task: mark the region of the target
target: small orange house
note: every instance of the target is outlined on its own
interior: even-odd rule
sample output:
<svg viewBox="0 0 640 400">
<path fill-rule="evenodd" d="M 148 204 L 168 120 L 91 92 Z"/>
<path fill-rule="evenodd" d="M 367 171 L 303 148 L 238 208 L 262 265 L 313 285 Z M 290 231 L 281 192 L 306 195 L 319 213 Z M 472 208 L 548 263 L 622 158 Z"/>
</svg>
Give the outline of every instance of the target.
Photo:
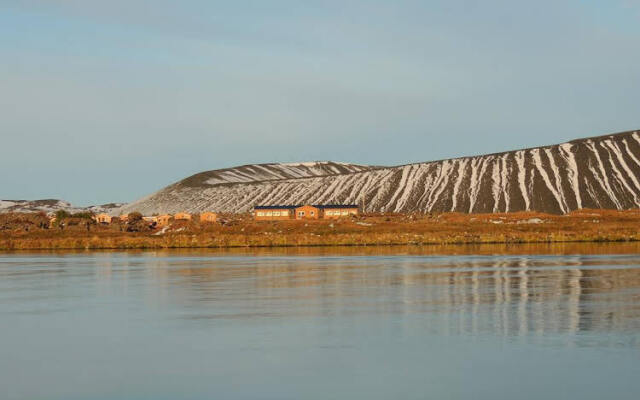
<svg viewBox="0 0 640 400">
<path fill-rule="evenodd" d="M 318 219 L 321 217 L 319 208 L 309 205 L 305 205 L 295 208 L 295 219 Z"/>
<path fill-rule="evenodd" d="M 217 214 L 213 212 L 204 212 L 200 214 L 200 222 L 206 222 L 211 223 L 216 222 L 217 218 Z"/>
<path fill-rule="evenodd" d="M 192 218 L 191 214 L 184 212 L 179 212 L 174 215 L 174 219 L 177 220 L 186 220 L 190 221 Z"/>
<path fill-rule="evenodd" d="M 169 225 L 170 220 L 172 216 L 168 214 L 164 214 L 155 217 L 156 225 L 159 226 L 165 226 Z"/>
<path fill-rule="evenodd" d="M 122 222 L 127 222 L 128 220 L 128 214 L 123 214 L 118 217 L 121 223 Z"/>
<path fill-rule="evenodd" d="M 112 217 L 107 214 L 101 213 L 102 214 L 98 214 L 95 216 L 95 220 L 97 223 L 104 224 L 110 224 L 112 219 Z"/>
</svg>

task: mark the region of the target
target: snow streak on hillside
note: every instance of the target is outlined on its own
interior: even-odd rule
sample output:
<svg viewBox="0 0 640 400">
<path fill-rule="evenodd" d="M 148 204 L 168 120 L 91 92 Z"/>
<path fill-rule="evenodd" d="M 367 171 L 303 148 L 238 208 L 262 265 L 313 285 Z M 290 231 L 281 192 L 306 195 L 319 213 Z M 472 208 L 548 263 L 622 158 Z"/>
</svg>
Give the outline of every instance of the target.
<svg viewBox="0 0 640 400">
<path fill-rule="evenodd" d="M 319 162 L 255 164 L 225 169 L 208 171 L 194 175 L 180 182 L 181 186 L 193 186 L 197 187 L 233 183 L 245 183 L 318 176 L 342 174 L 370 169 L 372 167 L 367 166 L 326 161 Z"/>
<path fill-rule="evenodd" d="M 118 204 L 114 203 L 102 205 L 85 207 L 77 207 L 65 201 L 56 199 L 43 199 L 41 200 L 0 200 L 0 213 L 19 212 L 38 212 L 53 213 L 59 210 L 64 210 L 71 213 L 86 212 L 100 213 L 105 212 L 109 212 L 124 205 L 122 203 Z"/>
<path fill-rule="evenodd" d="M 367 211 L 413 212 L 453 211 L 471 213 L 533 210 L 554 213 L 565 213 L 578 208 L 605 208 L 622 209 L 640 207 L 640 134 L 635 131 L 579 140 L 557 145 L 494 154 L 383 168 L 370 168 L 345 164 L 345 168 L 361 168 L 355 171 L 339 172 L 325 176 L 265 180 L 262 175 L 223 174 L 226 170 L 203 173 L 212 175 L 206 181 L 196 185 L 193 177 L 168 187 L 148 197 L 123 207 L 120 212 L 140 211 L 144 213 L 212 210 L 220 212 L 243 212 L 251 210 L 254 205 L 299 204 L 364 203 Z M 285 164 L 269 164 L 275 171 L 285 171 L 290 167 Z M 245 170 L 258 171 L 260 166 L 244 166 Z M 314 165 L 307 165 L 310 169 L 319 168 Z"/>
</svg>

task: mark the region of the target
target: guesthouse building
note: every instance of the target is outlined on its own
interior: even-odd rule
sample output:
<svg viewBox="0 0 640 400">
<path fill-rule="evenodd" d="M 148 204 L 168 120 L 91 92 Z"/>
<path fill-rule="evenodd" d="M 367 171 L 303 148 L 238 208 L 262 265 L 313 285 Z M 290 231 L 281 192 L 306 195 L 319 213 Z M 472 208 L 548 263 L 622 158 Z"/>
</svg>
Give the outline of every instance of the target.
<svg viewBox="0 0 640 400">
<path fill-rule="evenodd" d="M 200 222 L 203 223 L 211 223 L 216 222 L 217 218 L 217 214 L 213 212 L 204 212 L 200 214 Z"/>
<path fill-rule="evenodd" d="M 293 205 L 278 205 L 274 206 L 254 206 L 254 218 L 257 220 L 284 220 L 293 219 L 294 217 L 295 210 L 297 206 Z"/>
<path fill-rule="evenodd" d="M 95 215 L 95 219 L 96 223 L 103 224 L 110 224 L 112 219 L 112 217 L 107 214 L 103 213 Z"/>
<path fill-rule="evenodd" d="M 157 226 L 161 227 L 168 226 L 171 218 L 172 218 L 172 216 L 168 214 L 164 214 L 156 217 L 155 221 Z"/>
<path fill-rule="evenodd" d="M 179 212 L 174 215 L 174 219 L 177 220 L 186 220 L 190 221 L 192 218 L 191 214 L 184 212 Z"/>
<path fill-rule="evenodd" d="M 311 205 L 307 204 L 305 205 L 288 205 L 254 206 L 254 216 L 256 220 L 280 220 L 295 219 L 299 220 L 308 219 L 334 219 L 359 214 L 358 205 L 350 204 Z"/>
<path fill-rule="evenodd" d="M 302 219 L 317 219 L 321 218 L 321 210 L 319 207 L 310 205 L 303 205 L 295 208 L 295 218 L 299 220 Z"/>
<path fill-rule="evenodd" d="M 329 219 L 333 219 L 350 216 L 351 215 L 359 215 L 359 210 L 358 205 L 353 204 L 349 205 L 331 204 L 333 205 L 325 205 L 319 206 L 322 211 L 322 218 Z"/>
</svg>

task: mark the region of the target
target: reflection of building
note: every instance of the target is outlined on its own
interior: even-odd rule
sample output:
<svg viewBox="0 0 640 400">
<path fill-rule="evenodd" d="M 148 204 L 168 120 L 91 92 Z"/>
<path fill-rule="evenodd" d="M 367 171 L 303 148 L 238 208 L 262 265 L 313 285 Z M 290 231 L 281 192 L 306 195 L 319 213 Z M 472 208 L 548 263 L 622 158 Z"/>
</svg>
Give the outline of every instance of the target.
<svg viewBox="0 0 640 400">
<path fill-rule="evenodd" d="M 351 250 L 268 249 L 232 252 L 206 253 L 190 251 L 167 253 L 165 257 L 147 259 L 154 277 L 167 283 L 163 294 L 171 301 L 191 306 L 203 315 L 227 318 L 225 306 L 230 305 L 239 311 L 232 318 L 252 318 L 256 316 L 323 317 L 346 316 L 355 319 L 378 315 L 386 318 L 391 315 L 402 327 L 405 320 L 412 330 L 418 327 L 445 335 L 466 335 L 523 336 L 530 340 L 544 336 L 551 340 L 562 340 L 564 345 L 586 345 L 597 336 L 598 344 L 616 344 L 617 335 L 581 335 L 577 333 L 590 331 L 598 333 L 639 332 L 640 325 L 640 274 L 637 266 L 640 262 L 640 256 L 609 258 L 581 256 L 458 256 L 436 257 L 409 256 L 373 257 L 330 257 L 341 253 L 349 255 Z M 241 256 L 228 258 L 206 257 L 206 261 L 187 261 L 170 257 L 181 254 L 235 254 Z M 157 263 L 168 262 L 168 269 L 156 269 Z M 245 255 L 263 255 L 248 263 Z M 321 257 L 294 257 L 298 255 L 317 255 Z M 212 300 L 221 307 L 210 307 Z M 373 254 L 387 250 L 376 248 Z"/>
</svg>

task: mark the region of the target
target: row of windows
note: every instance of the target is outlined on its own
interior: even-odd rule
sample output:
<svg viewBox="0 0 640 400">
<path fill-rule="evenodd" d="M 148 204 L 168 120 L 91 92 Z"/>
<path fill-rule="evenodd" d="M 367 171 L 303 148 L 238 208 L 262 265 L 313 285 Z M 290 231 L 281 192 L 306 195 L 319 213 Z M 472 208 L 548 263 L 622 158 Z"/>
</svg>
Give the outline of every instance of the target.
<svg viewBox="0 0 640 400">
<path fill-rule="evenodd" d="M 264 216 L 268 217 L 275 216 L 273 217 L 280 216 L 288 216 L 290 215 L 289 211 L 257 211 L 256 216 Z M 324 215 L 331 216 L 346 216 L 350 214 L 356 214 L 356 211 L 352 210 L 326 210 Z M 298 216 L 305 216 L 305 211 L 298 211 Z M 310 211 L 310 215 L 313 216 L 315 215 L 315 211 Z"/>
<path fill-rule="evenodd" d="M 257 214 L 257 216 L 287 216 L 289 215 L 289 211 L 258 211 Z"/>
<path fill-rule="evenodd" d="M 342 215 L 345 216 L 350 214 L 354 214 L 356 213 L 355 211 L 345 210 L 327 210 L 326 212 L 325 210 L 325 215 L 330 216 L 338 216 Z"/>
</svg>

